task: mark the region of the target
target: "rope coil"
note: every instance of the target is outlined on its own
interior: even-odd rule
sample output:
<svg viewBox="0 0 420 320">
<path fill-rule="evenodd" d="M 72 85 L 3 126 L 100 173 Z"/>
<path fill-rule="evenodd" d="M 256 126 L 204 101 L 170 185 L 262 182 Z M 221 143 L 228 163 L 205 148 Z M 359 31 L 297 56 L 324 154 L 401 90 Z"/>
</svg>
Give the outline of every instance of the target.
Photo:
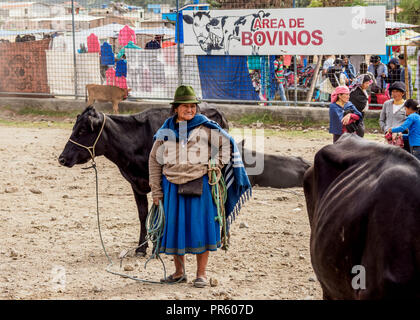
<svg viewBox="0 0 420 320">
<path fill-rule="evenodd" d="M 221 249 L 227 251 L 229 246 L 229 240 L 230 236 L 227 232 L 227 225 L 226 220 L 225 205 L 227 198 L 227 190 L 223 175 L 220 168 L 216 164 L 215 159 L 210 159 L 208 167 L 209 183 L 212 187 L 212 196 L 217 208 L 217 217 L 214 219 L 219 222 L 222 230 L 221 235 L 222 246 Z"/>
</svg>

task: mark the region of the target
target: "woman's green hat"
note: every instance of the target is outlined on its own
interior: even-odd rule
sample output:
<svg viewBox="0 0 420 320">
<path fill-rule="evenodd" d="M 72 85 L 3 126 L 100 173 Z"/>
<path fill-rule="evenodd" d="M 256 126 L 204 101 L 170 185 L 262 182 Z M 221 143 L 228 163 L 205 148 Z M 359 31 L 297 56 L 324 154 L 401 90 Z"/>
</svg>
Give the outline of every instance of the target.
<svg viewBox="0 0 420 320">
<path fill-rule="evenodd" d="M 197 98 L 193 88 L 190 86 L 185 85 L 181 85 L 176 89 L 174 97 L 174 101 L 170 104 L 175 104 L 180 103 L 178 104 L 187 103 L 200 103 L 200 102 Z"/>
</svg>

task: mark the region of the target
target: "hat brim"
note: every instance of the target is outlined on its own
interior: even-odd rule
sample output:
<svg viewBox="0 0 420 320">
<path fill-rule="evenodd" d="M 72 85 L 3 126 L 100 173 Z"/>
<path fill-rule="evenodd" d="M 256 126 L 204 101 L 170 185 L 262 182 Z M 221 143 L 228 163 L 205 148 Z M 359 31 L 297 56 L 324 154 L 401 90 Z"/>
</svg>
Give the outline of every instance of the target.
<svg viewBox="0 0 420 320">
<path fill-rule="evenodd" d="M 198 104 L 201 102 L 198 100 L 187 100 L 183 101 L 175 101 L 171 102 L 172 106 L 174 104 L 184 104 L 193 103 Z"/>
</svg>

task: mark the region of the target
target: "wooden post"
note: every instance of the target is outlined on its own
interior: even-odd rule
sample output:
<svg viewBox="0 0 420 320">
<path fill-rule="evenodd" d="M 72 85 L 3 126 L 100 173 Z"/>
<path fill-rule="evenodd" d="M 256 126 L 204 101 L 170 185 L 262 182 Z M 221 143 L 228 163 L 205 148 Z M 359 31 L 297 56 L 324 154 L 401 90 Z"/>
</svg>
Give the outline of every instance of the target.
<svg viewBox="0 0 420 320">
<path fill-rule="evenodd" d="M 410 93 L 410 85 L 408 82 L 408 64 L 407 49 L 407 45 L 404 45 L 404 77 L 406 92 L 406 99 L 407 99 L 411 98 Z"/>
<path fill-rule="evenodd" d="M 308 94 L 307 92 L 306 102 L 310 102 L 315 88 L 316 83 L 318 79 L 319 69 L 320 71 L 321 64 L 323 57 L 323 55 L 317 55 L 318 59 L 316 67 L 314 73 L 312 82 Z M 308 105 L 310 104 L 305 104 Z"/>
</svg>

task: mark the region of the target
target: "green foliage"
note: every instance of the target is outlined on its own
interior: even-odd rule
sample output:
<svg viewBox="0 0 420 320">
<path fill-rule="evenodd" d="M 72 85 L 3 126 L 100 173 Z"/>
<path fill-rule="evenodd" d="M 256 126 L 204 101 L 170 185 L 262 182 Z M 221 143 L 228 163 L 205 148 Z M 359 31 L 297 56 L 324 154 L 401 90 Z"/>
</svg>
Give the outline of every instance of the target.
<svg viewBox="0 0 420 320">
<path fill-rule="evenodd" d="M 402 12 L 397 14 L 397 21 L 406 23 L 419 25 L 420 23 L 420 0 L 401 0 L 399 7 L 404 10 Z"/>
<path fill-rule="evenodd" d="M 353 7 L 354 6 L 366 6 L 368 5 L 365 1 L 361 0 L 355 0 L 351 1 L 346 1 L 348 2 L 343 5 L 345 6 L 349 6 Z"/>
<path fill-rule="evenodd" d="M 308 7 L 323 7 L 322 1 L 320 0 L 311 0 L 311 1 Z"/>
<path fill-rule="evenodd" d="M 333 1 L 325 0 L 311 0 L 311 1 L 308 7 L 332 7 L 337 6 L 335 7 L 344 6 L 367 6 L 368 4 L 363 0 L 345 0 L 337 1 L 331 0 Z"/>
</svg>

